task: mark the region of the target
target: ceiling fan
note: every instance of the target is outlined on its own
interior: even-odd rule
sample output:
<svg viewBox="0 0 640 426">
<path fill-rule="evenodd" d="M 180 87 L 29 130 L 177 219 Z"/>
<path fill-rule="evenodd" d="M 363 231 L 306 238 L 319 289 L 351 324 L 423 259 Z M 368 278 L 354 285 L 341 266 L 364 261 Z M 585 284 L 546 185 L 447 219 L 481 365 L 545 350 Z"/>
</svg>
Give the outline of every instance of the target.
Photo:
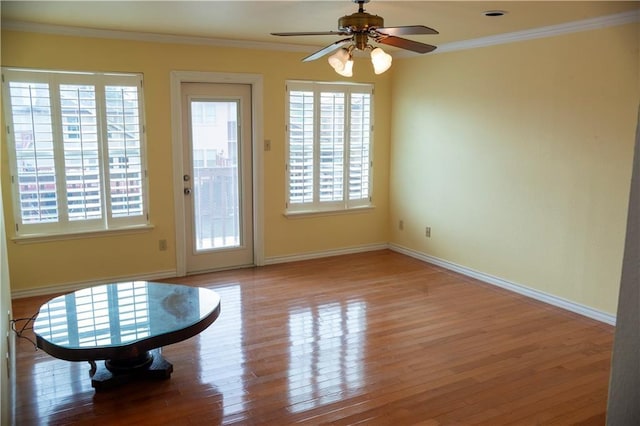
<svg viewBox="0 0 640 426">
<path fill-rule="evenodd" d="M 372 49 L 371 55 L 376 75 L 385 71 L 391 66 L 391 57 L 379 48 L 374 48 L 369 41 L 396 47 L 422 54 L 435 50 L 436 46 L 407 39 L 398 36 L 412 35 L 439 34 L 437 30 L 421 25 L 385 27 L 383 17 L 366 13 L 363 6 L 371 0 L 351 0 L 358 5 L 358 12 L 338 18 L 338 31 L 302 32 L 279 32 L 270 34 L 277 36 L 299 36 L 330 35 L 347 36 L 304 58 L 303 62 L 312 61 L 337 50 L 339 51 L 329 58 L 329 62 L 339 74 L 350 76 L 353 62 L 351 58 L 353 50 L 361 50 Z"/>
</svg>

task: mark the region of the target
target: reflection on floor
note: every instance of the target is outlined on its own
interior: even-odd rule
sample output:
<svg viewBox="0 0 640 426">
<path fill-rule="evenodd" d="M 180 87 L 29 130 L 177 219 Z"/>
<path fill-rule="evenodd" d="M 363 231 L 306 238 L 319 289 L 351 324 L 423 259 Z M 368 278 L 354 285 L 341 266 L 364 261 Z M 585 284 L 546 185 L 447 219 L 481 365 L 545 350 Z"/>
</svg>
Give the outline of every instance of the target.
<svg viewBox="0 0 640 426">
<path fill-rule="evenodd" d="M 113 391 L 95 393 L 90 384 L 87 364 L 56 360 L 20 338 L 17 357 L 17 425 L 63 424 L 140 425 L 291 424 L 297 422 L 309 424 L 425 425 L 508 424 L 604 424 L 613 328 L 585 318 L 461 276 L 390 251 L 367 253 L 181 278 L 166 281 L 211 288 L 220 294 L 222 311 L 217 321 L 199 335 L 163 349 L 163 355 L 175 366 L 170 380 L 133 382 Z M 51 296 L 14 300 L 14 317 L 29 317 Z"/>
</svg>

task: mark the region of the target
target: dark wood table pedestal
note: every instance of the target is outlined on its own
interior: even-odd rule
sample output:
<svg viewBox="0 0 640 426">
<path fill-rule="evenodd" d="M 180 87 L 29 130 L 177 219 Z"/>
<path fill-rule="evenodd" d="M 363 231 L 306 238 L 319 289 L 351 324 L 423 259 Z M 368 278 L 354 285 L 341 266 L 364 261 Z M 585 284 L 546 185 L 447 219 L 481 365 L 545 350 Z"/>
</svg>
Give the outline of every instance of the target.
<svg viewBox="0 0 640 426">
<path fill-rule="evenodd" d="M 114 361 L 110 360 L 100 361 L 89 360 L 91 383 L 92 387 L 97 391 L 107 390 L 134 380 L 146 379 L 159 380 L 169 379 L 173 370 L 173 365 L 164 358 L 161 353 L 161 349 L 157 348 L 147 352 L 140 357 L 131 359 Z"/>
</svg>

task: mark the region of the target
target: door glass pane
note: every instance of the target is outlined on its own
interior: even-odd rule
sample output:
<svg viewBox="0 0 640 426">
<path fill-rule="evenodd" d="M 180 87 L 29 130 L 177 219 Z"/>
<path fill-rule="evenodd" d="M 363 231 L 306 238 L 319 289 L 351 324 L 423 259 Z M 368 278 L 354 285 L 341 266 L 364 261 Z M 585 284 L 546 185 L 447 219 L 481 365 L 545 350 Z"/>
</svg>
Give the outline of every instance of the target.
<svg viewBox="0 0 640 426">
<path fill-rule="evenodd" d="M 194 238 L 196 251 L 236 247 L 242 245 L 242 237 L 240 233 L 240 224 L 241 216 L 239 190 L 238 149 L 238 116 L 239 106 L 237 101 L 209 101 L 198 100 L 190 102 L 193 174 L 192 185 L 194 220 Z"/>
</svg>

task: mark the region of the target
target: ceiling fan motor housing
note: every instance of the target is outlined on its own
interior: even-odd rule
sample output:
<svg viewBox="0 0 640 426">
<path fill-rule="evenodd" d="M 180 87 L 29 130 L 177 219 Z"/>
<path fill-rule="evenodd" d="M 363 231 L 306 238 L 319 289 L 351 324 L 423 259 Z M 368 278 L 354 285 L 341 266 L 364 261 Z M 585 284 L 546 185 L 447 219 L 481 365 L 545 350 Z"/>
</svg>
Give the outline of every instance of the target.
<svg viewBox="0 0 640 426">
<path fill-rule="evenodd" d="M 366 32 L 373 28 L 380 28 L 384 27 L 384 21 L 382 17 L 364 12 L 362 13 L 356 13 L 344 16 L 339 19 L 338 26 L 341 31 L 348 31 L 353 33 L 362 32 Z"/>
<path fill-rule="evenodd" d="M 364 12 L 360 12 L 344 16 L 339 19 L 338 26 L 340 31 L 350 33 L 354 35 L 354 43 L 357 50 L 365 50 L 368 45 L 368 34 L 370 30 L 384 27 L 384 22 L 382 17 Z"/>
</svg>

